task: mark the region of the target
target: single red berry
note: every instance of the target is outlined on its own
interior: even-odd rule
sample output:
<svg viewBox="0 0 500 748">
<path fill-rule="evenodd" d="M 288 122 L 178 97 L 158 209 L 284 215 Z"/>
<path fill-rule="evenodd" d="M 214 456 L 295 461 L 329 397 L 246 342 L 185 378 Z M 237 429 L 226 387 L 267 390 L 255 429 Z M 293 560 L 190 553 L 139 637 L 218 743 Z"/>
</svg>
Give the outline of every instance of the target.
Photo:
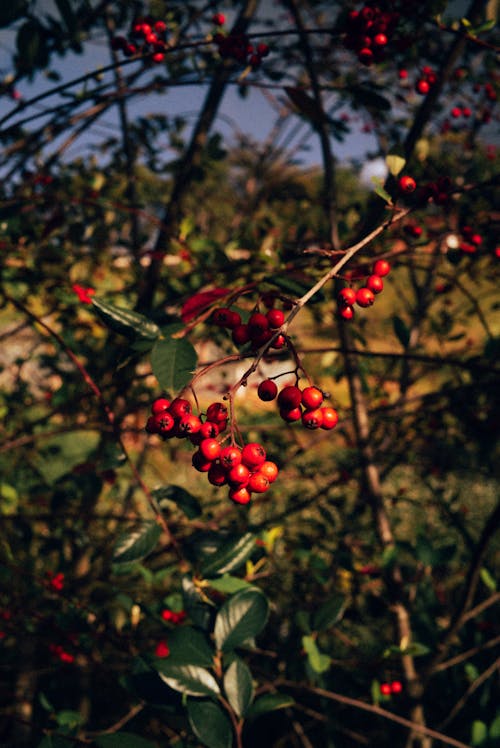
<svg viewBox="0 0 500 748">
<path fill-rule="evenodd" d="M 401 191 L 408 194 L 413 192 L 416 188 L 416 182 L 411 176 L 405 175 L 399 178 L 398 184 Z"/>
<path fill-rule="evenodd" d="M 266 57 L 269 53 L 269 48 L 267 44 L 261 42 L 257 44 L 257 53 L 262 59 L 262 57 Z"/>
<path fill-rule="evenodd" d="M 453 107 L 450 112 L 451 116 L 454 118 L 459 118 L 462 114 L 462 109 L 459 107 Z"/>
<path fill-rule="evenodd" d="M 250 317 L 248 321 L 248 325 L 250 337 L 253 338 L 259 335 L 269 329 L 269 322 L 266 316 L 259 312 L 254 312 Z"/>
<path fill-rule="evenodd" d="M 346 287 L 341 290 L 338 295 L 337 299 L 339 304 L 348 306 L 352 306 L 356 300 L 356 293 L 354 289 L 350 287 Z"/>
<path fill-rule="evenodd" d="M 164 436 L 172 432 L 175 426 L 175 419 L 169 411 L 164 411 L 154 416 L 157 431 L 156 432 Z"/>
<path fill-rule="evenodd" d="M 338 422 L 338 413 L 334 408 L 330 407 L 324 407 L 320 409 L 322 410 L 323 418 L 321 428 L 325 430 L 329 430 L 334 429 Z"/>
<path fill-rule="evenodd" d="M 152 56 L 152 58 L 151 58 L 154 63 L 158 64 L 162 63 L 165 59 L 165 55 L 164 52 L 158 51 L 156 51 Z"/>
<path fill-rule="evenodd" d="M 215 25 L 219 26 L 223 26 L 225 24 L 226 18 L 225 20 L 225 15 L 222 13 L 215 13 L 212 17 L 212 23 Z"/>
<path fill-rule="evenodd" d="M 169 412 L 175 419 L 179 419 L 186 415 L 191 414 L 191 404 L 188 400 L 181 398 L 175 398 L 171 403 L 169 407 Z"/>
<path fill-rule="evenodd" d="M 251 474 L 247 485 L 247 489 L 252 492 L 259 493 L 263 493 L 267 491 L 270 486 L 270 482 L 268 478 L 262 472 L 258 471 Z"/>
<path fill-rule="evenodd" d="M 270 309 L 266 315 L 269 325 L 270 329 L 279 329 L 283 324 L 285 320 L 284 312 L 278 309 Z"/>
<path fill-rule="evenodd" d="M 374 263 L 372 272 L 380 277 L 384 277 L 390 273 L 391 267 L 390 263 L 386 260 L 380 259 Z"/>
<path fill-rule="evenodd" d="M 360 287 L 356 293 L 356 303 L 360 306 L 364 308 L 371 306 L 374 303 L 375 297 L 373 293 L 370 289 L 365 287 Z"/>
<path fill-rule="evenodd" d="M 467 107 L 463 107 L 462 111 L 462 115 L 466 118 L 467 118 L 471 117 L 472 113 L 472 112 L 471 108 Z"/>
<path fill-rule="evenodd" d="M 241 449 L 239 447 L 232 445 L 234 446 L 228 446 L 223 448 L 220 453 L 219 459 L 222 466 L 225 470 L 229 470 L 237 465 L 241 463 L 242 457 Z"/>
<path fill-rule="evenodd" d="M 323 416 L 322 409 L 316 408 L 317 409 L 307 410 L 302 414 L 302 424 L 307 428 L 313 430 L 321 427 L 323 422 Z"/>
<path fill-rule="evenodd" d="M 482 236 L 478 234 L 472 234 L 471 237 L 471 242 L 477 246 L 480 246 L 482 243 Z"/>
<path fill-rule="evenodd" d="M 218 458 L 221 452 L 221 445 L 216 439 L 210 438 L 201 441 L 199 447 L 199 451 L 205 460 L 212 461 Z"/>
<path fill-rule="evenodd" d="M 241 324 L 232 329 L 232 339 L 235 344 L 239 346 L 243 345 L 250 340 L 250 336 L 248 326 L 247 324 Z"/>
<path fill-rule="evenodd" d="M 302 416 L 302 411 L 301 406 L 290 409 L 281 408 L 279 412 L 281 418 L 285 421 L 291 423 L 300 420 Z"/>
<path fill-rule="evenodd" d="M 380 693 L 383 695 L 387 696 L 391 694 L 391 685 L 388 683 L 382 683 L 380 686 Z"/>
<path fill-rule="evenodd" d="M 155 649 L 155 656 L 160 658 L 164 658 L 169 656 L 170 652 L 170 650 L 165 640 L 162 641 L 158 642 Z"/>
<path fill-rule="evenodd" d="M 278 475 L 279 470 L 277 465 L 273 462 L 269 460 L 265 460 L 258 469 L 258 472 L 264 474 L 268 480 L 270 484 L 275 481 Z"/>
<path fill-rule="evenodd" d="M 219 423 L 227 420 L 228 416 L 228 410 L 226 406 L 222 403 L 217 402 L 211 404 L 207 410 L 206 416 L 207 420 L 215 423 Z"/>
<path fill-rule="evenodd" d="M 145 36 L 145 42 L 150 45 L 154 45 L 158 43 L 159 39 L 158 38 L 154 32 L 151 32 Z"/>
<path fill-rule="evenodd" d="M 401 682 L 396 680 L 397 681 L 393 681 L 390 685 L 390 688 L 392 693 L 397 694 L 401 693 L 403 689 L 402 683 Z"/>
<path fill-rule="evenodd" d="M 153 416 L 166 410 L 170 407 L 170 400 L 163 397 L 158 397 L 152 404 L 151 409 Z"/>
<path fill-rule="evenodd" d="M 155 416 L 150 416 L 147 420 L 145 428 L 146 432 L 150 434 L 154 434 L 158 433 L 158 427 L 157 425 Z"/>
<path fill-rule="evenodd" d="M 398 72 L 398 76 L 400 80 L 406 80 L 408 77 L 408 71 L 405 69 L 400 69 Z"/>
<path fill-rule="evenodd" d="M 339 311 L 339 315 L 345 320 L 349 320 L 353 319 L 355 313 L 353 307 L 351 306 L 342 306 Z"/>
<path fill-rule="evenodd" d="M 270 401 L 276 398 L 278 390 L 276 383 L 270 379 L 266 379 L 261 382 L 258 387 L 258 396 L 261 400 L 266 401 Z"/>
<path fill-rule="evenodd" d="M 239 314 L 228 308 L 222 307 L 214 311 L 211 318 L 213 322 L 219 326 L 231 329 L 235 328 L 241 324 L 241 318 Z"/>
<path fill-rule="evenodd" d="M 419 238 L 422 235 L 423 231 L 422 227 L 412 223 L 413 224 L 407 224 L 404 228 L 405 233 L 411 237 L 415 238 Z"/>
<path fill-rule="evenodd" d="M 418 94 L 425 95 L 429 92 L 430 88 L 430 83 L 425 79 L 419 79 L 416 84 L 415 88 Z"/>
<path fill-rule="evenodd" d="M 383 281 L 381 277 L 375 274 L 369 276 L 366 282 L 366 287 L 375 294 L 382 292 L 384 285 Z"/>
<path fill-rule="evenodd" d="M 358 56 L 359 61 L 366 66 L 372 65 L 374 60 L 374 56 L 372 51 L 369 47 L 364 47 L 359 51 Z"/>
<path fill-rule="evenodd" d="M 166 32 L 167 26 L 165 22 L 161 20 L 159 20 L 154 23 L 154 29 L 156 33 L 161 34 Z"/>
<path fill-rule="evenodd" d="M 244 446 L 241 454 L 242 462 L 245 465 L 250 469 L 257 469 L 266 459 L 266 452 L 262 445 L 258 443 L 249 443 Z"/>
<path fill-rule="evenodd" d="M 243 505 L 250 503 L 251 497 L 250 493 L 246 487 L 236 488 L 230 489 L 229 494 L 229 498 L 234 502 Z"/>
<path fill-rule="evenodd" d="M 279 392 L 277 401 L 280 409 L 291 410 L 300 406 L 302 401 L 302 392 L 297 386 L 291 385 L 286 386 Z"/>
<path fill-rule="evenodd" d="M 276 349 L 280 349 L 285 347 L 287 345 L 287 341 L 285 336 L 283 334 L 279 334 L 276 338 L 272 344 L 272 348 Z"/>
<path fill-rule="evenodd" d="M 242 463 L 239 463 L 234 466 L 226 473 L 228 481 L 232 486 L 246 486 L 250 477 L 250 471 L 248 467 Z"/>
<path fill-rule="evenodd" d="M 208 438 L 215 438 L 219 433 L 218 424 L 211 421 L 207 421 L 203 423 L 197 435 L 198 435 L 202 438 L 199 440 Z"/>
<path fill-rule="evenodd" d="M 191 413 L 185 416 L 181 417 L 177 424 L 177 434 L 181 436 L 188 436 L 192 434 L 195 434 L 200 431 L 202 424 L 200 419 L 195 415 Z"/>
<path fill-rule="evenodd" d="M 210 483 L 215 486 L 221 486 L 227 483 L 227 472 L 222 465 L 218 462 L 212 462 L 209 470 L 207 476 Z"/>
<path fill-rule="evenodd" d="M 387 36 L 383 33 L 379 33 L 374 36 L 373 41 L 374 44 L 379 47 L 383 47 L 387 45 L 388 41 L 388 40 Z"/>
<path fill-rule="evenodd" d="M 324 397 L 322 392 L 319 388 L 314 386 L 310 386 L 305 388 L 302 392 L 302 405 L 306 408 L 310 410 L 316 409 L 320 406 L 323 401 Z"/>
<path fill-rule="evenodd" d="M 192 464 L 195 469 L 200 472 L 208 472 L 213 462 L 212 460 L 208 460 L 203 456 L 199 450 L 192 455 Z"/>
</svg>

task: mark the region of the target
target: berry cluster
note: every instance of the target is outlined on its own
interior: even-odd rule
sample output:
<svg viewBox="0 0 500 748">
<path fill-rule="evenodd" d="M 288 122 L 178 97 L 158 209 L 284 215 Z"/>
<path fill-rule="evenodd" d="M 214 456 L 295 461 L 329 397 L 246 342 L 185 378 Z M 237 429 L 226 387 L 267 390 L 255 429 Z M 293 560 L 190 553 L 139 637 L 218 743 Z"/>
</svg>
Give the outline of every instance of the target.
<svg viewBox="0 0 500 748">
<path fill-rule="evenodd" d="M 384 286 L 382 278 L 389 274 L 391 267 L 389 262 L 383 259 L 379 259 L 374 263 L 371 274 L 367 277 L 365 284 L 356 290 L 351 287 L 345 287 L 339 293 L 337 298 L 340 317 L 346 320 L 351 320 L 354 316 L 354 303 L 363 308 L 373 305 L 376 295 L 382 292 Z"/>
<path fill-rule="evenodd" d="M 75 656 L 65 650 L 62 645 L 50 643 L 49 648 L 50 652 L 55 656 L 62 662 L 67 664 L 71 664 L 75 661 Z"/>
<path fill-rule="evenodd" d="M 228 410 L 223 403 L 215 402 L 208 407 L 204 421 L 192 413 L 190 401 L 180 398 L 176 398 L 170 402 L 167 398 L 161 397 L 152 402 L 152 414 L 148 419 L 146 426 L 148 433 L 159 434 L 163 439 L 188 437 L 193 445 L 198 447 L 192 457 L 192 466 L 200 472 L 207 472 L 208 482 L 217 487 L 225 485 L 229 486 L 229 498 L 237 504 L 249 504 L 252 493 L 265 493 L 278 475 L 278 468 L 275 463 L 267 460 L 264 448 L 258 443 L 248 443 L 241 448 L 233 443 L 225 447 L 217 437 L 227 428 Z"/>
<path fill-rule="evenodd" d="M 164 621 L 172 623 L 174 625 L 178 625 L 183 622 L 186 618 L 187 613 L 183 610 L 177 612 L 170 609 L 164 609 L 161 613 L 161 617 Z"/>
<path fill-rule="evenodd" d="M 475 254 L 482 243 L 482 237 L 479 233 L 475 232 L 471 226 L 466 225 L 462 227 L 462 239 L 459 244 L 458 247 L 461 251 L 467 254 Z"/>
<path fill-rule="evenodd" d="M 47 585 L 49 589 L 55 592 L 59 592 L 63 590 L 65 582 L 65 576 L 62 572 L 56 573 L 48 571 L 46 575 L 47 577 Z"/>
<path fill-rule="evenodd" d="M 214 42 L 216 43 L 220 57 L 224 59 L 231 59 L 243 65 L 249 65 L 255 70 L 261 65 L 262 59 L 269 54 L 269 49 L 268 45 L 264 43 L 252 44 L 245 34 L 233 34 L 225 35 L 217 32 L 214 36 Z"/>
<path fill-rule="evenodd" d="M 287 385 L 279 391 L 275 381 L 271 379 L 265 379 L 259 384 L 258 391 L 259 398 L 264 401 L 270 401 L 277 399 L 280 417 L 285 421 L 289 423 L 301 421 L 302 425 L 311 430 L 321 428 L 325 430 L 332 430 L 338 424 L 338 413 L 334 408 L 323 406 L 324 396 L 323 392 L 316 386 L 309 386 L 301 390 L 297 385 Z"/>
<path fill-rule="evenodd" d="M 437 77 L 435 72 L 428 66 L 424 66 L 422 69 L 420 78 L 416 81 L 415 86 L 415 91 L 421 95 L 425 95 L 428 94 L 432 86 L 436 83 Z"/>
<path fill-rule="evenodd" d="M 268 342 L 284 323 L 285 315 L 283 311 L 273 307 L 268 310 L 266 314 L 256 311 L 251 314 L 247 322 L 243 324 L 240 314 L 226 307 L 215 309 L 211 317 L 211 321 L 221 327 L 231 330 L 232 341 L 239 347 L 249 342 L 254 351 Z M 279 334 L 273 342 L 272 347 L 278 349 L 283 348 L 286 344 L 286 336 Z"/>
<path fill-rule="evenodd" d="M 164 61 L 166 46 L 166 34 L 167 28 L 166 23 L 162 20 L 156 20 L 149 16 L 136 18 L 132 25 L 131 30 L 128 37 L 119 36 L 112 38 L 112 48 L 123 53 L 127 57 L 132 57 L 138 54 L 145 56 L 150 55 L 153 62 L 160 63 Z"/>
<path fill-rule="evenodd" d="M 391 35 L 394 31 L 399 19 L 399 14 L 391 11 L 382 11 L 377 5 L 367 4 L 360 10 L 354 10 L 348 13 L 345 27 L 346 33 L 344 40 L 344 45 L 347 49 L 355 51 L 360 62 L 367 66 L 384 61 L 385 51 Z"/>
<path fill-rule="evenodd" d="M 390 683 L 386 682 L 380 685 L 380 693 L 385 696 L 389 696 L 395 694 L 400 694 L 403 689 L 402 683 L 396 680 Z"/>
</svg>

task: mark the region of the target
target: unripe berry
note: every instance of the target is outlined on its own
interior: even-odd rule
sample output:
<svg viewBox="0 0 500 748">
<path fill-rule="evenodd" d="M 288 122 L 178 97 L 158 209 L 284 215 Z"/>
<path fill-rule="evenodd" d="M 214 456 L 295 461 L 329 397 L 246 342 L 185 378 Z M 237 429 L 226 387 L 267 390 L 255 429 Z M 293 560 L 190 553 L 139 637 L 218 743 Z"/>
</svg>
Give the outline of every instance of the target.
<svg viewBox="0 0 500 748">
<path fill-rule="evenodd" d="M 278 391 L 278 387 L 274 381 L 270 379 L 266 379 L 261 382 L 258 387 L 258 396 L 261 400 L 266 401 L 270 401 L 275 399 Z"/>
<path fill-rule="evenodd" d="M 310 386 L 305 388 L 302 392 L 302 405 L 306 408 L 311 410 L 319 407 L 323 401 L 324 397 L 322 391 L 318 388 L 314 386 Z"/>
<path fill-rule="evenodd" d="M 384 286 L 382 278 L 375 274 L 370 276 L 369 276 L 366 282 L 366 287 L 375 294 L 382 292 Z"/>
<path fill-rule="evenodd" d="M 356 293 L 356 303 L 360 306 L 364 308 L 371 306 L 374 303 L 375 297 L 373 293 L 370 289 L 365 287 L 360 287 Z"/>
<path fill-rule="evenodd" d="M 300 406 L 302 399 L 302 391 L 296 386 L 290 385 L 284 387 L 279 393 L 277 402 L 280 409 L 291 410 Z"/>
<path fill-rule="evenodd" d="M 373 274 L 377 275 L 380 277 L 384 277 L 390 273 L 391 267 L 388 261 L 383 259 L 379 259 L 374 263 L 373 268 Z"/>
</svg>

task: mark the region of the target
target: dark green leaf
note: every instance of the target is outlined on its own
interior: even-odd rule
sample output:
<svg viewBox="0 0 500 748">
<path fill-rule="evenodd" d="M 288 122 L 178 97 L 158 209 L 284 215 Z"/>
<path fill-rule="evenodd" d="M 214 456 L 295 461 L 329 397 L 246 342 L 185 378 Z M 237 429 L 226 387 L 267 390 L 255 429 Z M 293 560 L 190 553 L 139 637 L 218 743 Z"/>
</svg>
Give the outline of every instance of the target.
<svg viewBox="0 0 500 748">
<path fill-rule="evenodd" d="M 201 571 L 204 577 L 220 574 L 229 573 L 235 570 L 239 567 L 249 558 L 256 547 L 256 536 L 252 533 L 247 533 L 242 536 L 225 544 L 219 549 L 209 556 L 203 564 Z"/>
<path fill-rule="evenodd" d="M 314 613 L 312 625 L 314 631 L 322 631 L 327 629 L 336 624 L 343 617 L 347 604 L 346 596 L 340 595 L 335 595 L 328 600 Z"/>
<path fill-rule="evenodd" d="M 18 68 L 22 71 L 31 73 L 34 68 L 46 66 L 49 58 L 46 39 L 44 29 L 37 21 L 30 20 L 23 23 L 18 32 L 16 40 L 16 44 L 18 52 L 17 61 Z"/>
<path fill-rule="evenodd" d="M 291 696 L 274 693 L 272 694 L 268 693 L 261 696 L 257 699 L 248 710 L 246 716 L 249 719 L 254 719 L 271 711 L 289 707 L 295 703 Z"/>
<path fill-rule="evenodd" d="M 269 608 L 268 602 L 262 591 L 255 589 L 246 589 L 236 593 L 221 608 L 216 618 L 214 632 L 215 640 L 217 649 L 227 651 L 241 645 L 247 640 L 257 635 L 264 627 L 267 620 Z"/>
<path fill-rule="evenodd" d="M 162 388 L 168 391 L 176 392 L 182 389 L 191 379 L 196 366 L 197 356 L 195 349 L 188 340 L 184 339 L 167 338 L 162 340 L 157 340 L 151 352 L 151 364 L 153 372 Z"/>
<path fill-rule="evenodd" d="M 325 672 L 329 669 L 331 662 L 331 658 L 325 654 L 321 653 L 317 646 L 315 638 L 311 636 L 307 635 L 302 637 L 302 644 L 307 655 L 309 664 L 313 671 L 319 674 Z"/>
<path fill-rule="evenodd" d="M 55 0 L 55 2 L 68 31 L 71 35 L 75 31 L 77 23 L 77 20 L 69 1 L 67 0 Z"/>
<path fill-rule="evenodd" d="M 125 308 L 116 306 L 96 297 L 92 297 L 92 303 L 97 313 L 110 329 L 131 338 L 139 337 L 149 339 L 156 339 L 160 334 L 160 328 L 152 321 L 141 314 Z"/>
<path fill-rule="evenodd" d="M 396 335 L 403 347 L 406 349 L 408 346 L 410 338 L 410 332 L 405 322 L 397 315 L 393 315 L 393 328 Z"/>
<path fill-rule="evenodd" d="M 204 601 L 199 590 L 190 577 L 186 575 L 182 580 L 182 592 L 184 607 L 193 624 L 205 631 L 211 631 L 213 627 L 213 614 L 214 606 Z"/>
<path fill-rule="evenodd" d="M 190 665 L 204 667 L 211 667 L 213 663 L 214 655 L 213 649 L 205 635 L 199 630 L 189 626 L 184 626 L 171 631 L 168 635 L 168 645 L 170 650 L 170 654 L 168 658 L 168 665 Z"/>
<path fill-rule="evenodd" d="M 17 20 L 22 16 L 27 9 L 29 3 L 25 0 L 9 0 L 9 2 L 4 2 L 0 3 L 0 27 L 5 27 Z"/>
<path fill-rule="evenodd" d="M 213 675 L 206 669 L 200 666 L 188 665 L 170 665 L 168 661 L 164 661 L 156 665 L 157 672 L 161 679 L 171 688 L 184 694 L 195 696 L 201 696 L 218 695 L 220 691 L 219 687 Z"/>
<path fill-rule="evenodd" d="M 142 559 L 146 556 L 154 549 L 161 534 L 161 528 L 155 520 L 149 520 L 143 522 L 133 529 L 125 533 L 118 539 L 113 552 L 113 563 L 120 564 L 134 562 Z"/>
<path fill-rule="evenodd" d="M 388 192 L 384 189 L 383 184 L 383 180 L 376 176 L 372 176 L 371 180 L 374 185 L 374 190 L 376 194 L 388 204 L 392 204 L 392 198 Z"/>
<path fill-rule="evenodd" d="M 156 744 L 138 735 L 127 732 L 120 732 L 122 731 L 107 735 L 103 735 L 95 739 L 95 743 L 98 748 L 155 748 Z"/>
<path fill-rule="evenodd" d="M 170 501 L 174 503 L 181 509 L 188 519 L 193 519 L 199 516 L 202 512 L 201 507 L 197 498 L 180 486 L 174 485 L 170 485 L 153 490 L 152 494 L 162 508 L 164 502 Z"/>
<path fill-rule="evenodd" d="M 239 717 L 244 716 L 248 708 L 251 704 L 253 700 L 254 692 L 251 673 L 246 664 L 237 657 L 231 664 L 227 670 L 224 677 L 224 690 L 229 702 L 236 713 Z"/>
<path fill-rule="evenodd" d="M 201 742 L 208 748 L 232 748 L 233 744 L 233 733 L 230 721 L 226 714 L 218 704 L 212 701 L 206 700 L 198 700 L 188 699 L 187 704 L 187 709 L 189 721 L 192 731 Z"/>
<path fill-rule="evenodd" d="M 243 579 L 226 574 L 221 577 L 216 579 L 206 579 L 206 580 L 210 587 L 220 592 L 227 594 L 232 594 L 238 591 L 252 586 L 251 584 Z"/>
<path fill-rule="evenodd" d="M 471 738 L 471 746 L 480 746 L 486 741 L 487 737 L 487 727 L 485 723 L 479 720 L 475 720 L 472 725 Z"/>
</svg>

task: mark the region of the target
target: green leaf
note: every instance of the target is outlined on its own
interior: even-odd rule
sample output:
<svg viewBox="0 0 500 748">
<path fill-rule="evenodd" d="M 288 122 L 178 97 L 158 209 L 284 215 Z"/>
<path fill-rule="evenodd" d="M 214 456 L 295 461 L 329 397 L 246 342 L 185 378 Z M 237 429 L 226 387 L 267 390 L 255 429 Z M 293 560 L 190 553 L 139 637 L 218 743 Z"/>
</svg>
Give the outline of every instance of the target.
<svg viewBox="0 0 500 748">
<path fill-rule="evenodd" d="M 252 705 L 248 710 L 246 715 L 247 719 L 254 719 L 269 712 L 288 707 L 293 706 L 295 702 L 291 696 L 274 693 L 272 694 L 268 693 L 263 695 L 256 699 Z"/>
<path fill-rule="evenodd" d="M 0 27 L 5 27 L 17 20 L 24 14 L 28 7 L 28 2 L 25 0 L 9 0 L 9 2 L 4 2 L 0 3 Z"/>
<path fill-rule="evenodd" d="M 176 392 L 182 389 L 191 379 L 197 363 L 197 353 L 189 341 L 183 338 L 178 339 L 166 338 L 156 342 L 151 352 L 151 364 L 154 375 L 163 389 Z"/>
<path fill-rule="evenodd" d="M 232 748 L 233 744 L 233 733 L 230 721 L 226 714 L 218 704 L 212 701 L 206 700 L 197 701 L 192 699 L 187 699 L 187 709 L 189 721 L 192 730 L 196 737 L 208 748 Z"/>
<path fill-rule="evenodd" d="M 314 631 L 323 631 L 335 625 L 343 617 L 347 604 L 347 599 L 342 595 L 335 595 L 328 600 L 314 613 L 312 625 Z"/>
<path fill-rule="evenodd" d="M 475 720 L 472 725 L 471 736 L 471 746 L 480 746 L 487 739 L 488 735 L 487 727 L 485 723 L 479 720 Z"/>
<path fill-rule="evenodd" d="M 202 667 L 193 665 L 171 665 L 168 661 L 155 664 L 159 676 L 169 687 L 186 695 L 199 696 L 219 695 L 220 691 L 218 684 L 213 675 L 206 669 Z"/>
<path fill-rule="evenodd" d="M 403 157 L 396 154 L 388 154 L 385 160 L 390 173 L 395 177 L 401 172 L 405 165 L 406 161 Z"/>
<path fill-rule="evenodd" d="M 226 574 L 221 577 L 216 579 L 207 579 L 205 580 L 212 589 L 227 594 L 232 594 L 242 589 L 250 588 L 252 585 L 243 579 Z"/>
<path fill-rule="evenodd" d="M 120 732 L 122 731 L 107 735 L 103 735 L 95 739 L 95 743 L 98 748 L 155 748 L 156 744 L 138 735 L 127 732 Z"/>
<path fill-rule="evenodd" d="M 56 435 L 44 442 L 43 448 L 34 459 L 36 467 L 47 483 L 52 484 L 72 471 L 76 466 L 87 462 L 98 446 L 102 436 L 98 431 L 75 430 L 69 434 Z"/>
<path fill-rule="evenodd" d="M 64 728 L 68 728 L 69 730 L 73 730 L 82 725 L 85 719 L 80 713 L 73 710 L 62 710 L 55 715 L 56 720 L 59 727 Z"/>
<path fill-rule="evenodd" d="M 156 521 L 152 520 L 144 521 L 133 529 L 125 533 L 118 539 L 113 552 L 113 563 L 117 564 L 121 564 L 133 562 L 143 559 L 154 549 L 161 534 L 161 528 Z"/>
<path fill-rule="evenodd" d="M 240 717 L 244 716 L 246 712 L 253 700 L 254 692 L 251 673 L 246 664 L 238 658 L 231 663 L 224 676 L 224 690 L 229 702 L 236 713 Z"/>
<path fill-rule="evenodd" d="M 383 181 L 380 177 L 372 176 L 371 180 L 374 186 L 374 190 L 377 195 L 387 203 L 392 206 L 392 198 L 387 191 L 383 188 Z"/>
<path fill-rule="evenodd" d="M 185 514 L 188 519 L 193 519 L 201 515 L 202 512 L 200 504 L 197 498 L 180 486 L 174 485 L 170 485 L 152 490 L 152 494 L 162 509 L 163 504 L 170 501 L 176 504 L 181 511 Z"/>
<path fill-rule="evenodd" d="M 252 533 L 245 533 L 244 535 L 237 538 L 226 543 L 220 548 L 209 556 L 203 564 L 201 571 L 204 577 L 219 574 L 229 573 L 235 570 L 239 567 L 249 558 L 256 547 L 256 536 Z"/>
<path fill-rule="evenodd" d="M 216 618 L 214 632 L 216 646 L 218 650 L 228 651 L 242 644 L 247 640 L 257 635 L 265 627 L 269 610 L 268 602 L 262 591 L 255 589 L 242 590 L 231 597 L 221 608 Z"/>
<path fill-rule="evenodd" d="M 405 349 L 407 348 L 410 340 L 410 333 L 409 329 L 405 323 L 398 315 L 394 315 L 392 319 L 393 323 L 393 328 L 396 335 L 398 339 L 402 345 Z"/>
<path fill-rule="evenodd" d="M 212 647 L 204 634 L 199 630 L 189 626 L 184 626 L 171 631 L 168 635 L 168 645 L 170 650 L 170 654 L 168 658 L 168 665 L 190 665 L 204 667 L 212 667 L 214 658 L 214 652 Z"/>
<path fill-rule="evenodd" d="M 328 656 L 320 652 L 317 646 L 315 638 L 312 636 L 307 635 L 302 637 L 302 645 L 308 657 L 309 664 L 313 671 L 319 674 L 327 671 L 331 664 L 331 658 Z"/>
<path fill-rule="evenodd" d="M 139 337 L 149 339 L 155 339 L 159 337 L 160 333 L 160 328 L 152 321 L 141 314 L 125 308 L 119 307 L 96 297 L 92 297 L 92 304 L 100 317 L 110 329 L 131 338 Z"/>
</svg>

